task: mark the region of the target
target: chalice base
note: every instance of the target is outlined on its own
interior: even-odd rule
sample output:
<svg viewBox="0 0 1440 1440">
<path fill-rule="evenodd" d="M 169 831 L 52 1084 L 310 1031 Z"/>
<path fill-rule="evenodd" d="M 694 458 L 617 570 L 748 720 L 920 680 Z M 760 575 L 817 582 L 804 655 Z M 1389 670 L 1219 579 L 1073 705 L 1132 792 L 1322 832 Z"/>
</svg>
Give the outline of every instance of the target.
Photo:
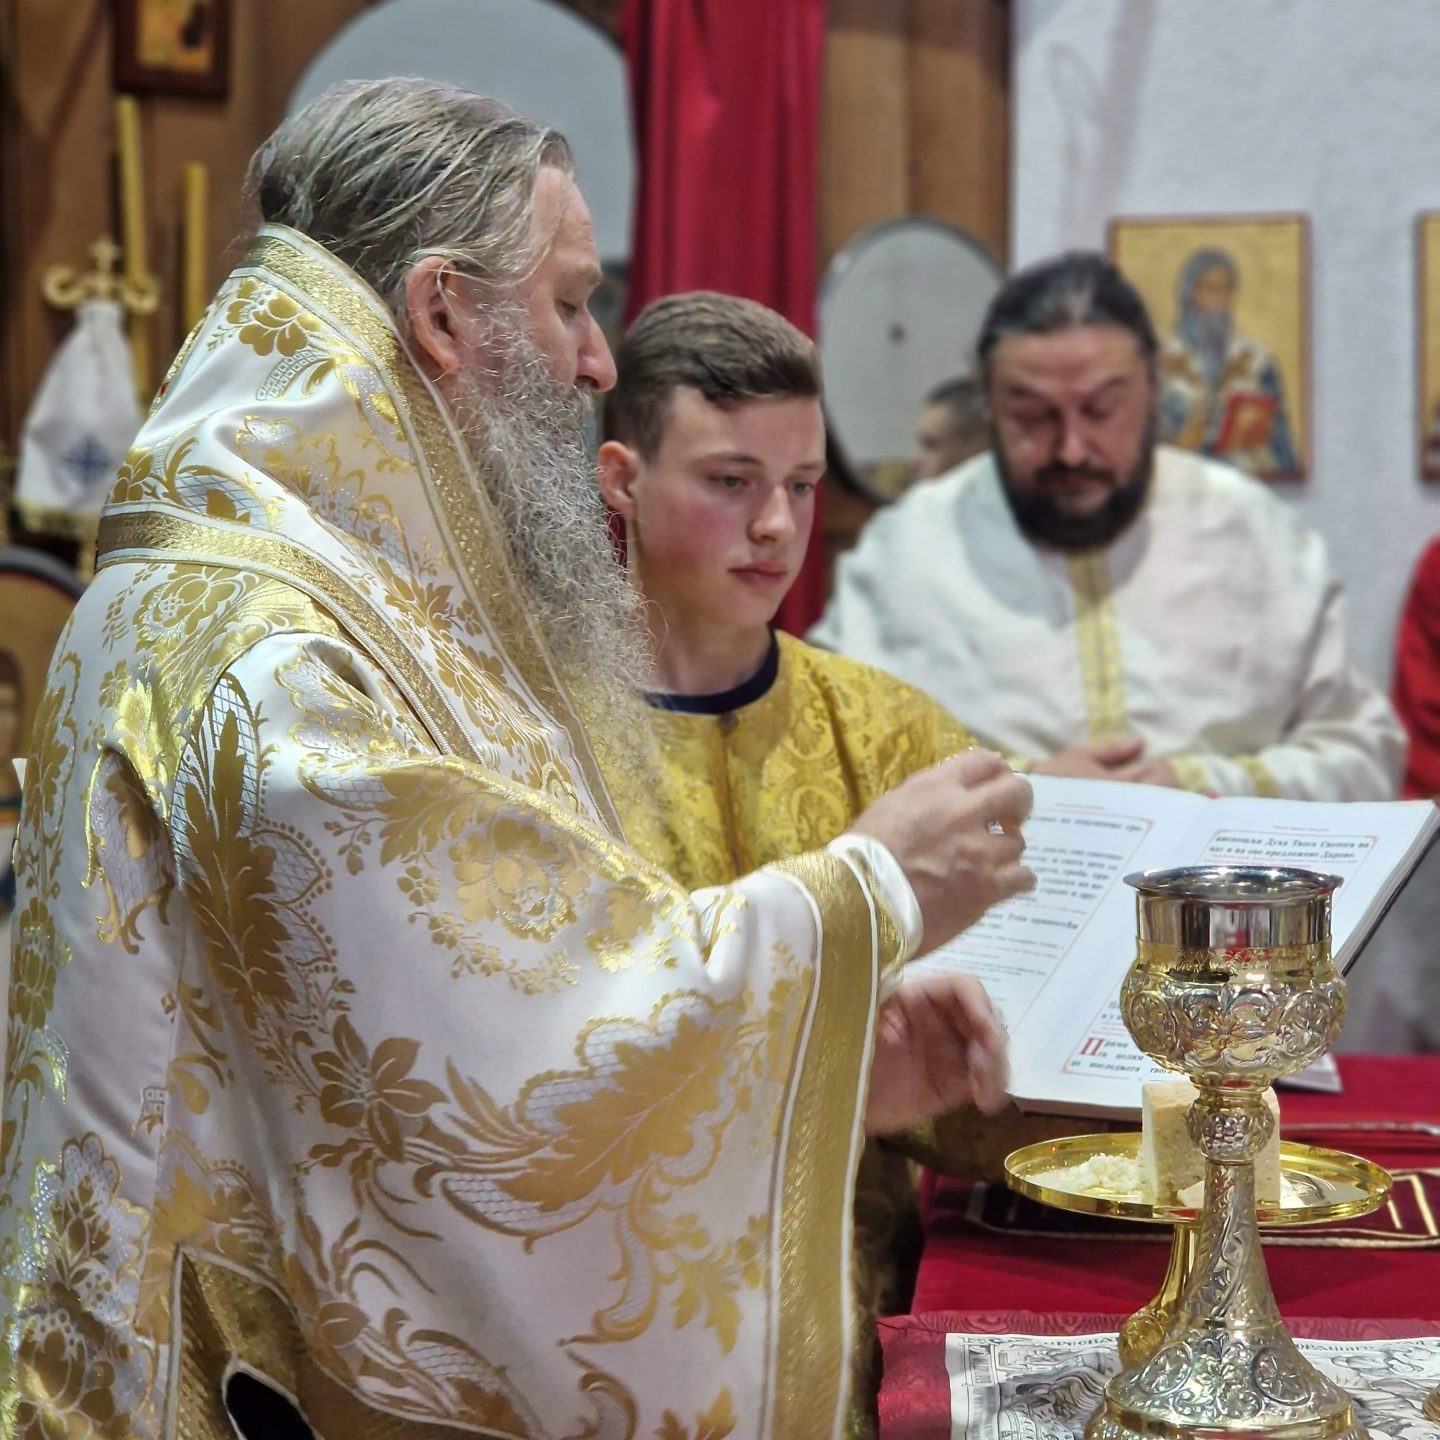
<svg viewBox="0 0 1440 1440">
<path fill-rule="evenodd" d="M 1084 1431 L 1085 1440 L 1263 1440 L 1327 1440 L 1368 1440 L 1368 1433 L 1352 1416 L 1347 1424 L 1332 1426 L 1327 1423 L 1300 1422 L 1282 1425 L 1261 1424 L 1246 1427 L 1188 1423 L 1172 1426 L 1156 1422 L 1149 1416 L 1130 1419 L 1120 1414 L 1110 1414 L 1109 1401 L 1103 1403 Z"/>
<path fill-rule="evenodd" d="M 1173 1229 L 1167 1267 L 1160 1289 L 1148 1303 L 1126 1320 L 1119 1331 L 1118 1348 L 1122 1366 L 1129 1370 L 1141 1365 L 1159 1347 L 1175 1316 L 1196 1253 L 1197 1231 L 1193 1225 L 1177 1223 Z"/>
<path fill-rule="evenodd" d="M 1440 1387 L 1436 1387 L 1426 1399 L 1422 1407 L 1422 1414 L 1433 1423 L 1440 1424 Z"/>
<path fill-rule="evenodd" d="M 1086 1425 L 1085 1440 L 1256 1440 L 1368 1440 L 1368 1433 L 1359 1421 L 1350 1398 L 1305 1360 L 1281 1325 L 1240 1334 L 1230 1330 L 1172 1330 L 1148 1361 L 1111 1379 L 1103 1401 Z"/>
</svg>

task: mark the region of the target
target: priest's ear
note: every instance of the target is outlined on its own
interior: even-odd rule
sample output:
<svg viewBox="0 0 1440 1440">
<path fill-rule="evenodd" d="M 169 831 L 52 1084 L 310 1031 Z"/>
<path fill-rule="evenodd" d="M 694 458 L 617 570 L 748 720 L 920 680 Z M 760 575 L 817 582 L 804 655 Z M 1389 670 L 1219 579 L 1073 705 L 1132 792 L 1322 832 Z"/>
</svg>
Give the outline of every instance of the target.
<svg viewBox="0 0 1440 1440">
<path fill-rule="evenodd" d="M 629 524 L 634 523 L 637 507 L 634 488 L 644 468 L 638 451 L 618 440 L 609 440 L 600 446 L 597 456 L 601 494 L 606 503 Z"/>
<path fill-rule="evenodd" d="M 446 379 L 461 369 L 466 349 L 458 332 L 456 312 L 465 302 L 458 288 L 460 277 L 446 268 L 449 263 L 445 256 L 428 255 L 412 266 L 405 282 L 405 307 L 409 330 L 414 346 L 427 365 L 429 376 L 443 385 Z"/>
</svg>

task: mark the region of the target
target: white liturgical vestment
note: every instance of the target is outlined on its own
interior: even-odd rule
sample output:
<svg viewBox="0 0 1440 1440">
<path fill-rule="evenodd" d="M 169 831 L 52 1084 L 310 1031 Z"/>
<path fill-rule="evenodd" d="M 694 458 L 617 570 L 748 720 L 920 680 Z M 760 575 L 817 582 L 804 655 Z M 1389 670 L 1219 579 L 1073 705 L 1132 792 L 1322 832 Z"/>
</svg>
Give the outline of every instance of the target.
<svg viewBox="0 0 1440 1440">
<path fill-rule="evenodd" d="M 1145 738 L 1147 758 L 1170 758 L 1186 789 L 1331 800 L 1389 799 L 1396 791 L 1403 753 L 1402 732 L 1387 700 L 1347 654 L 1344 597 L 1321 540 L 1263 485 L 1224 465 L 1169 447 L 1158 448 L 1152 492 L 1139 518 L 1109 547 L 1077 553 L 1038 547 L 1019 532 L 989 453 L 914 491 L 872 521 L 855 552 L 840 559 L 833 599 L 811 640 L 880 667 L 928 691 L 965 721 L 982 741 L 1014 756 L 1039 759 L 1073 743 L 1135 733 Z"/>
<path fill-rule="evenodd" d="M 664 1436 L 833 1437 L 842 1432 L 852 1335 L 851 1218 L 872 1032 L 882 984 L 919 938 L 912 896 L 892 857 L 855 837 L 694 896 L 625 847 L 596 739 L 530 615 L 484 481 L 378 297 L 333 256 L 294 231 L 267 226 L 191 338 L 117 479 L 100 525 L 98 572 L 61 639 L 39 704 L 19 821 L 0 1192 L 0 1434 L 229 1439 L 239 1371 L 290 1400 L 322 1440 Z"/>
</svg>

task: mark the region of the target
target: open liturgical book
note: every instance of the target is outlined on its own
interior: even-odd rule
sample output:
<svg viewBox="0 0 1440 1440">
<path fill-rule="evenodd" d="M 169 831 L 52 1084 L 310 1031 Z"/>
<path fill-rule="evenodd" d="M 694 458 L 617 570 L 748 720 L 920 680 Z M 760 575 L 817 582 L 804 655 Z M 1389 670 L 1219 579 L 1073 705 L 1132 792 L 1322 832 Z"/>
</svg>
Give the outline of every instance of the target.
<svg viewBox="0 0 1440 1440">
<path fill-rule="evenodd" d="M 1166 788 L 1035 775 L 1035 808 L 1025 826 L 1026 858 L 1038 877 L 1037 889 L 996 907 L 961 936 L 914 963 L 919 968 L 959 969 L 981 978 L 1010 1031 L 1011 1094 L 1025 1110 L 1101 1114 L 1139 1118 L 1142 1081 L 1174 1077 L 1141 1054 L 1126 1029 L 1119 1010 L 1119 988 L 1135 955 L 1136 895 L 1123 876 L 1139 870 L 1206 864 L 1283 864 L 1337 875 L 1343 881 L 1332 900 L 1332 952 L 1338 969 L 1346 972 L 1440 826 L 1440 810 L 1431 802 L 1331 803 L 1230 797 L 1217 799 Z"/>
</svg>

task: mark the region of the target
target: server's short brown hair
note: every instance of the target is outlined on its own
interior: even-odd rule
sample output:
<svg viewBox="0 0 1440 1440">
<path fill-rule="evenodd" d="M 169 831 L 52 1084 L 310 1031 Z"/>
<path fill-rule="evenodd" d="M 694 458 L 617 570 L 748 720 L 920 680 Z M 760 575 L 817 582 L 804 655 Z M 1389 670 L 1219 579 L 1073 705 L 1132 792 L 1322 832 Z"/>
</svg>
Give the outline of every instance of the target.
<svg viewBox="0 0 1440 1440">
<path fill-rule="evenodd" d="M 754 301 L 707 291 L 698 291 L 661 298 L 644 309 L 625 334 L 616 354 L 618 380 L 604 402 L 605 437 L 631 446 L 648 460 L 659 452 L 669 405 L 676 388 L 693 387 L 708 402 L 724 409 L 759 398 L 817 398 L 821 392 L 819 359 L 814 343 L 780 314 Z"/>
</svg>

